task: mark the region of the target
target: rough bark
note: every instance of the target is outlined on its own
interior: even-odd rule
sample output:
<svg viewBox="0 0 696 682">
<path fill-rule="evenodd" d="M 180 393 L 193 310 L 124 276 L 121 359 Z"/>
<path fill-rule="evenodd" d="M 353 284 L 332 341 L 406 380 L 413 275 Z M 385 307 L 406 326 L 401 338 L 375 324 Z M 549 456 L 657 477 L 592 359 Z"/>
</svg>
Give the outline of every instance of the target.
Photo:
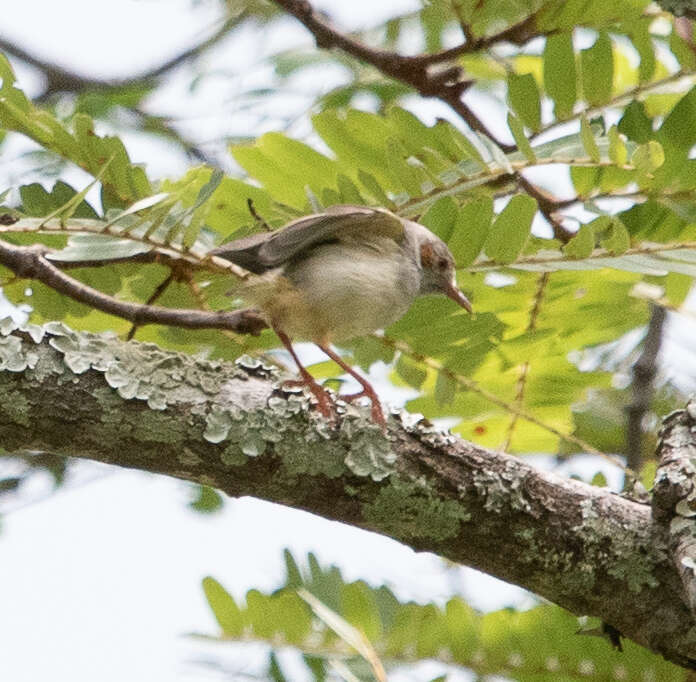
<svg viewBox="0 0 696 682">
<path fill-rule="evenodd" d="M 386 436 L 360 409 L 345 405 L 337 425 L 333 428 L 315 412 L 304 393 L 280 393 L 275 372 L 258 361 L 243 357 L 235 365 L 203 361 L 136 342 L 123 343 L 114 337 L 79 334 L 57 324 L 17 331 L 4 320 L 0 345 L 0 439 L 6 452 L 33 450 L 70 455 L 172 476 L 213 486 L 233 496 L 252 495 L 391 536 L 415 549 L 430 551 L 524 587 L 576 613 L 597 616 L 626 636 L 687 667 L 696 668 L 696 619 L 692 610 L 691 564 L 683 562 L 683 533 L 676 544 L 668 528 L 675 513 L 693 523 L 680 500 L 694 491 L 682 489 L 685 476 L 664 474 L 660 479 L 659 511 L 653 519 L 652 508 L 604 490 L 538 470 L 518 458 L 490 452 L 402 415 L 391 415 Z M 667 424 L 680 423 L 679 438 L 670 430 L 665 437 L 672 463 L 683 445 L 691 454 L 691 418 L 686 411 Z"/>
</svg>

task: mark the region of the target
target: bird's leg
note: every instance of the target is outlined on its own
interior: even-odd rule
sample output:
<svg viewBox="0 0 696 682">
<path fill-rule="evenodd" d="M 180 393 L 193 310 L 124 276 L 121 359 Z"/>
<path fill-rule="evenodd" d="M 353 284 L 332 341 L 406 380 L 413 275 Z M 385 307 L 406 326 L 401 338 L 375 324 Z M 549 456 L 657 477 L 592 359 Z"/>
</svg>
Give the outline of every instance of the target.
<svg viewBox="0 0 696 682">
<path fill-rule="evenodd" d="M 379 399 L 372 385 L 363 377 L 359 374 L 336 353 L 327 346 L 319 344 L 317 344 L 324 353 L 344 370 L 358 381 L 363 390 L 359 393 L 348 396 L 341 397 L 349 402 L 361 397 L 369 397 L 371 404 L 371 411 L 372 419 L 386 429 L 386 422 Z"/>
<path fill-rule="evenodd" d="M 301 377 L 300 381 L 288 380 L 282 383 L 287 386 L 307 386 L 317 401 L 318 408 L 322 415 L 328 419 L 333 420 L 335 413 L 333 403 L 330 396 L 322 386 L 318 384 L 313 377 L 301 363 L 292 345 L 290 338 L 282 331 L 274 327 L 274 331 L 288 351 L 291 355 L 297 366 Z"/>
</svg>

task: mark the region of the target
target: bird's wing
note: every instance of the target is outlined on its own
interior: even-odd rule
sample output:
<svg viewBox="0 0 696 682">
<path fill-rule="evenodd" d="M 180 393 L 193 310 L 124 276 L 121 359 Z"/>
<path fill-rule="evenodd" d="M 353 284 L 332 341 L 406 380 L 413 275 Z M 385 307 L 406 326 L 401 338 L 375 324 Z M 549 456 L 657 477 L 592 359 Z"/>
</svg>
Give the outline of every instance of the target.
<svg viewBox="0 0 696 682">
<path fill-rule="evenodd" d="M 377 235 L 390 238 L 400 242 L 403 237 L 404 229 L 401 218 L 385 210 L 358 206 L 333 206 L 323 213 L 307 216 L 293 221 L 278 231 L 258 234 L 225 244 L 210 252 L 257 274 L 284 264 L 298 254 L 322 243 L 343 237 L 362 235 Z"/>
</svg>

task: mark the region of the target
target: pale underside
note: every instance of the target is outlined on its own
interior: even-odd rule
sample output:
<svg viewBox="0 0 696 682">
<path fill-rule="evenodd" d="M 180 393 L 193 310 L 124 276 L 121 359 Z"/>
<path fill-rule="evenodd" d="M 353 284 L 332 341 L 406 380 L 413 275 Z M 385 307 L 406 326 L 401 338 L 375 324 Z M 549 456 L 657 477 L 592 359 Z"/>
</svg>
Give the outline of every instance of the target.
<svg viewBox="0 0 696 682">
<path fill-rule="evenodd" d="M 390 324 L 404 315 L 418 294 L 418 266 L 392 238 L 371 236 L 368 249 L 363 239 L 341 239 L 340 244 L 332 243 L 318 245 L 300 258 L 253 278 L 241 293 L 246 301 L 264 311 L 271 325 L 295 339 L 312 340 L 323 345 L 367 334 Z"/>
</svg>

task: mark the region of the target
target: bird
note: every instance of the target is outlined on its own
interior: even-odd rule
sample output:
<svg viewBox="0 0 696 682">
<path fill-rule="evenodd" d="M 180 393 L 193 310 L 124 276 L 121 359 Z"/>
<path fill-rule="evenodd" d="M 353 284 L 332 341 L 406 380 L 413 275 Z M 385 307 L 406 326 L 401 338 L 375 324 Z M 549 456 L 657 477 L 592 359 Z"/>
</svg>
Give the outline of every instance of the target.
<svg viewBox="0 0 696 682">
<path fill-rule="evenodd" d="M 223 244 L 209 252 L 251 272 L 238 293 L 246 303 L 259 310 L 296 363 L 301 378 L 284 384 L 306 387 L 312 394 L 322 415 L 333 422 L 336 407 L 327 392 L 302 364 L 293 346 L 293 341 L 311 341 L 347 373 L 356 379 L 362 390 L 355 394 L 341 397 L 350 402 L 366 396 L 371 402 L 371 419 L 386 430 L 386 422 L 377 394 L 371 384 L 340 357 L 332 348 L 332 344 L 366 335 L 388 326 L 402 317 L 417 297 L 429 294 L 443 294 L 471 313 L 471 302 L 457 287 L 454 257 L 447 245 L 424 225 L 401 217 L 384 208 L 337 204 L 321 212 L 299 218 L 274 231 L 258 233 Z"/>
</svg>

